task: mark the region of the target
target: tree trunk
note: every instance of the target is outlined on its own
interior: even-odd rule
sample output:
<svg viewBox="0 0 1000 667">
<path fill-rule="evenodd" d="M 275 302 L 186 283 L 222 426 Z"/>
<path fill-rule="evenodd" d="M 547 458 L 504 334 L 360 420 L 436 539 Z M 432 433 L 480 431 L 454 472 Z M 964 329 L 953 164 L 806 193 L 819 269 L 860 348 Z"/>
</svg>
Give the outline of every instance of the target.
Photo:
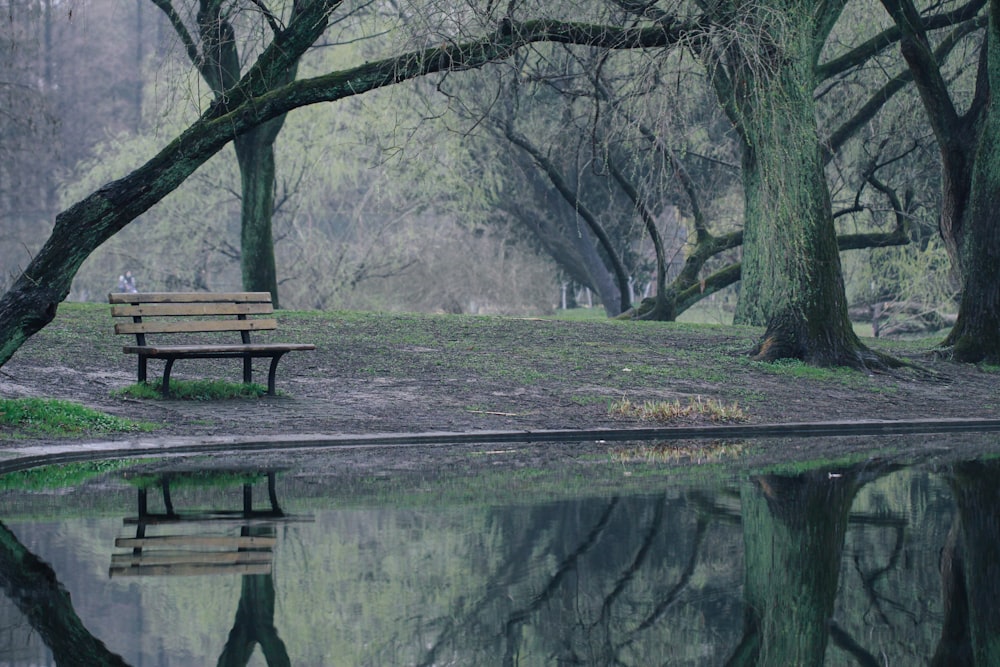
<svg viewBox="0 0 1000 667">
<path fill-rule="evenodd" d="M 1000 192 L 1000 114 L 992 91 L 1000 90 L 1000 34 L 998 26 L 1000 0 L 990 0 L 988 9 L 989 19 L 974 95 L 967 111 L 961 116 L 956 109 L 918 12 L 911 0 L 881 0 L 902 34 L 901 51 L 914 78 L 942 156 L 942 199 L 939 228 L 953 266 L 963 285 L 957 323 L 942 344 L 952 348 L 956 361 L 1000 363 L 1000 228 L 995 217 L 995 201 Z"/>
<path fill-rule="evenodd" d="M 274 307 L 279 307 L 272 226 L 276 177 L 274 144 L 285 117 L 283 116 L 257 127 L 236 139 L 234 143 L 241 176 L 242 207 L 241 212 L 241 269 L 243 290 L 251 291 L 265 291 L 271 293 Z"/>
<path fill-rule="evenodd" d="M 823 665 L 829 638 L 829 624 L 834 611 L 846 525 L 856 487 L 853 473 L 830 479 L 825 472 L 794 477 L 765 476 L 745 485 L 741 493 L 742 519 L 745 550 L 745 628 L 743 641 L 728 664 L 734 666 Z"/>
<path fill-rule="evenodd" d="M 251 130 L 233 140 L 241 177 L 241 273 L 243 289 L 249 291 L 265 291 L 270 292 L 275 309 L 279 307 L 279 300 L 272 228 L 276 169 L 274 151 L 274 145 L 284 123 L 285 115 L 250 129 Z M 210 60 L 200 67 L 201 74 L 215 94 L 217 101 L 224 104 L 229 90 L 240 81 L 240 62 L 234 30 L 224 12 L 221 4 L 215 4 L 207 11 L 200 12 L 198 16 L 203 52 L 210 54 Z M 278 88 L 294 80 L 297 69 L 297 59 L 287 69 L 268 79 L 268 89 Z M 297 0 L 293 8 L 293 16 L 301 11 L 301 0 Z"/>
<path fill-rule="evenodd" d="M 1000 223 L 997 219 L 996 203 L 1000 194 L 1000 109 L 994 92 L 985 106 L 972 174 L 969 201 L 965 214 L 964 233 L 958 246 L 963 288 L 957 322 L 943 344 L 953 348 L 955 358 L 960 361 L 1000 363 Z M 987 55 L 988 87 L 993 91 L 1000 91 L 1000 0 L 991 0 L 989 7 L 989 24 L 986 42 Z"/>
<path fill-rule="evenodd" d="M 962 528 L 966 594 L 969 606 L 968 616 L 973 662 L 977 665 L 1000 665 L 1000 606 L 997 602 L 1000 591 L 1000 487 L 998 483 L 1000 468 L 996 461 L 964 463 L 956 467 L 950 484 L 955 495 Z"/>
<path fill-rule="evenodd" d="M 813 97 L 816 81 L 814 64 L 823 39 L 817 36 L 830 17 L 821 16 L 812 3 L 772 0 L 735 18 L 734 32 L 749 31 L 734 36 L 713 75 L 721 100 L 742 137 L 745 208 L 741 297 L 734 317 L 737 323 L 767 326 L 765 336 L 752 354 L 759 359 L 798 358 L 817 365 L 877 366 L 879 358 L 864 347 L 854 333 L 848 312 L 830 197 L 823 168 Z"/>
<path fill-rule="evenodd" d="M 75 611 L 68 592 L 59 581 L 51 567 L 25 548 L 8 528 L 0 522 L 0 588 L 8 599 L 24 614 L 28 622 L 51 651 L 57 664 L 62 666 L 99 667 L 127 667 L 127 663 L 118 655 L 110 651 L 103 642 L 88 631 Z"/>
</svg>

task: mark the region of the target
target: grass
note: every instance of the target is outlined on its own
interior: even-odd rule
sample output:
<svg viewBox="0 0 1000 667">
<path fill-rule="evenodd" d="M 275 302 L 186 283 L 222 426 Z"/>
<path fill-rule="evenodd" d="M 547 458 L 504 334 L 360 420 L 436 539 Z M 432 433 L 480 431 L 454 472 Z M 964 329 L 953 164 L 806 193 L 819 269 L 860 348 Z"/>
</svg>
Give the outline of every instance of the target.
<svg viewBox="0 0 1000 667">
<path fill-rule="evenodd" d="M 136 465 L 136 459 L 111 459 L 105 460 L 47 465 L 0 475 L 0 491 L 38 491 L 76 487 L 90 479 L 117 470 Z"/>
<path fill-rule="evenodd" d="M 259 398 L 267 393 L 267 388 L 255 383 L 246 384 L 220 380 L 172 380 L 170 384 L 169 398 L 173 399 L 206 401 L 245 398 Z M 163 398 L 161 390 L 162 386 L 162 380 L 157 380 L 151 383 L 136 383 L 115 391 L 113 395 L 130 398 L 159 400 Z"/>
<path fill-rule="evenodd" d="M 21 398 L 23 399 L 0 399 L 0 428 L 9 429 L 14 438 L 46 436 L 70 436 L 147 431 L 155 429 L 156 425 L 142 422 L 138 422 L 106 414 L 69 401 L 54 399 Z"/>
<path fill-rule="evenodd" d="M 647 401 L 640 404 L 624 398 L 611 404 L 609 408 L 610 416 L 636 419 L 661 423 L 668 423 L 706 419 L 718 423 L 736 423 L 748 421 L 748 417 L 736 403 L 728 405 L 714 399 L 703 399 L 699 396 L 690 400 L 685 406 L 678 401 Z"/>
<path fill-rule="evenodd" d="M 620 463 L 670 463 L 685 462 L 701 464 L 729 461 L 739 458 L 747 449 L 747 443 L 740 441 L 719 441 L 701 442 L 677 442 L 646 444 L 616 449 L 610 453 L 611 460 Z"/>
</svg>

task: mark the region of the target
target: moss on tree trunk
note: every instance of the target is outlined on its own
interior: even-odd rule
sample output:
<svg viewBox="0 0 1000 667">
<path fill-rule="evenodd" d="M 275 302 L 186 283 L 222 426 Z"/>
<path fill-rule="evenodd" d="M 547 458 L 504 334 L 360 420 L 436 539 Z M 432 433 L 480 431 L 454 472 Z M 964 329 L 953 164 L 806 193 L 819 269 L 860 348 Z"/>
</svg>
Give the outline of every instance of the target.
<svg viewBox="0 0 1000 667">
<path fill-rule="evenodd" d="M 714 80 L 719 97 L 743 139 L 743 175 L 745 206 L 741 295 L 735 318 L 738 323 L 766 326 L 766 333 L 752 354 L 757 359 L 797 358 L 818 365 L 846 365 L 856 367 L 882 364 L 882 360 L 864 347 L 854 333 L 848 314 L 837 240 L 817 130 L 813 93 L 816 85 L 815 60 L 825 37 L 824 26 L 832 25 L 840 9 L 818 10 L 810 3 L 769 0 L 747 10 L 741 3 L 727 3 L 735 17 L 731 41 L 718 59 Z"/>
</svg>

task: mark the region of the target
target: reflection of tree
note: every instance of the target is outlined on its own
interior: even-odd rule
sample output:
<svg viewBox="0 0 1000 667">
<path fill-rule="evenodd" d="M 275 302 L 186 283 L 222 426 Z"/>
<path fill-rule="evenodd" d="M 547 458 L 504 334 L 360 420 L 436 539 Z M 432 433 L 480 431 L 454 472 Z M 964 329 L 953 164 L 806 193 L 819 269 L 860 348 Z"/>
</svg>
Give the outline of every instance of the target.
<svg viewBox="0 0 1000 667">
<path fill-rule="evenodd" d="M 1000 479 L 1000 461 L 974 462 L 955 465 L 950 480 L 958 511 L 956 523 L 942 552 L 941 571 L 945 613 L 945 625 L 932 665 L 1000 665 L 1000 605 L 997 601 L 1000 590 Z"/>
<path fill-rule="evenodd" d="M 856 473 L 846 472 L 835 476 L 813 472 L 791 477 L 768 475 L 756 478 L 745 486 L 741 495 L 745 552 L 745 623 L 743 640 L 730 660 L 729 665 L 821 665 L 824 661 L 838 584 L 841 557 L 849 512 L 858 486 Z"/>
<path fill-rule="evenodd" d="M 52 568 L 25 548 L 10 530 L 0 521 L 0 585 L 6 594 L 18 607 L 52 652 L 57 665 L 74 667 L 128 666 L 119 655 L 113 653 L 86 629 L 74 609 L 69 594 L 58 580 Z"/>
<path fill-rule="evenodd" d="M 496 664 L 512 665 L 525 660 L 525 655 L 543 655 L 553 663 L 609 665 L 649 664 L 650 656 L 663 655 L 646 644 L 666 644 L 665 632 L 672 635 L 667 618 L 685 607 L 679 604 L 690 587 L 698 565 L 704 565 L 706 536 L 714 522 L 731 522 L 732 517 L 720 517 L 690 499 L 678 500 L 664 494 L 654 497 L 641 496 L 539 506 L 526 517 L 507 511 L 497 515 L 503 526 L 505 553 L 493 572 L 485 577 L 482 597 L 458 609 L 439 630 L 419 664 L 432 665 L 461 654 L 472 665 L 476 654 Z M 737 601 L 725 597 L 717 603 L 714 621 L 736 619 Z"/>
<path fill-rule="evenodd" d="M 217 664 L 221 667 L 242 667 L 248 664 L 256 645 L 259 645 L 269 667 L 279 667 L 291 664 L 285 645 L 279 636 L 274 624 L 275 589 L 272 574 L 265 575 L 246 575 L 242 577 L 241 595 L 233 627 Z"/>
</svg>

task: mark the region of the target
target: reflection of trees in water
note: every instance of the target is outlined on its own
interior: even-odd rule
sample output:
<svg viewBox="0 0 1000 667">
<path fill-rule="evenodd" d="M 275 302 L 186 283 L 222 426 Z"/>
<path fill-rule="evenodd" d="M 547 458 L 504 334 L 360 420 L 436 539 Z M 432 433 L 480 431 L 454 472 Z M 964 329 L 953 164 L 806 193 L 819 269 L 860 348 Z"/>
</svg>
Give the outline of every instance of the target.
<svg viewBox="0 0 1000 667">
<path fill-rule="evenodd" d="M 958 510 L 954 530 L 954 539 L 949 541 L 942 550 L 941 559 L 942 592 L 945 611 L 945 622 L 933 665 L 1000 665 L 1000 540 L 1000 462 L 991 460 L 954 465 L 948 476 Z"/>
<path fill-rule="evenodd" d="M 832 477 L 824 471 L 792 476 L 764 475 L 746 483 L 742 492 L 743 537 L 745 546 L 744 637 L 728 665 L 822 665 L 825 658 L 839 579 L 841 559 L 849 514 L 858 485 L 858 471 L 844 471 Z"/>
<path fill-rule="evenodd" d="M 219 667 L 243 667 L 248 663 L 258 643 L 269 667 L 279 667 L 291 664 L 285 645 L 279 636 L 274 624 L 275 589 L 272 575 L 243 575 L 240 598 L 234 623 L 223 651 L 218 660 Z"/>
<path fill-rule="evenodd" d="M 954 501 L 955 520 L 945 538 L 945 526 L 930 532 L 939 547 L 943 616 L 912 609 L 918 590 L 902 592 L 913 573 L 912 548 L 904 539 L 918 517 L 876 509 L 867 514 L 851 513 L 858 491 L 883 469 L 758 476 L 740 486 L 740 507 L 718 492 L 691 492 L 679 497 L 668 495 L 586 499 L 491 511 L 487 529 L 497 535 L 497 554 L 479 560 L 482 580 L 476 599 L 454 599 L 450 616 L 423 623 L 400 639 L 409 646 L 424 646 L 423 665 L 454 661 L 465 664 L 511 664 L 534 660 L 572 664 L 631 665 L 670 663 L 724 664 L 727 654 L 733 665 L 820 664 L 838 649 L 838 658 L 862 666 L 881 664 L 879 642 L 911 643 L 919 626 L 923 654 L 938 636 L 932 665 L 1000 665 L 996 652 L 1000 614 L 1000 462 L 953 465 L 945 473 Z M 0 523 L 0 585 L 62 665 L 126 665 L 85 628 L 52 568 L 31 553 Z M 276 589 L 272 575 L 243 576 L 240 601 L 218 665 L 246 665 L 258 645 L 270 667 L 291 663 L 274 623 Z M 879 533 L 882 545 L 876 554 L 843 556 L 847 533 Z M 891 627 L 877 640 L 859 630 L 877 624 Z M 901 483 L 902 494 L 927 491 Z M 942 504 L 949 499 L 943 485 L 935 487 Z M 744 605 L 736 598 L 742 571 Z M 742 643 L 738 632 L 740 612 L 744 615 Z M 857 536 L 859 550 L 871 534 Z M 714 656 L 702 652 L 711 641 Z"/>
<path fill-rule="evenodd" d="M 9 599 L 13 601 L 52 652 L 57 665 L 73 667 L 128 666 L 122 658 L 108 649 L 102 641 L 92 635 L 83 624 L 72 605 L 69 594 L 57 578 L 51 567 L 25 548 L 17 538 L 4 524 L 0 522 L 0 586 Z"/>
<path fill-rule="evenodd" d="M 697 569 L 713 559 L 728 560 L 735 554 L 738 536 L 725 512 L 712 512 L 711 501 L 666 495 L 584 500 L 497 512 L 492 521 L 499 524 L 505 551 L 494 571 L 486 574 L 482 597 L 458 611 L 436 635 L 436 639 L 418 664 L 431 665 L 455 656 L 469 662 L 510 665 L 540 657 L 559 664 L 634 665 L 660 663 L 670 638 L 664 636 L 665 624 L 704 624 L 718 629 L 736 620 L 739 607 L 735 581 L 712 581 L 703 576 L 696 588 L 690 585 Z M 714 523 L 728 523 L 728 534 L 719 530 L 711 549 L 704 548 Z M 694 593 L 702 597 L 700 609 L 694 611 L 678 603 Z M 700 611 L 710 607 L 715 612 L 702 617 Z M 671 637 L 680 637 L 684 631 L 675 629 Z M 717 576 L 725 578 L 724 568 L 717 569 Z"/>
</svg>

